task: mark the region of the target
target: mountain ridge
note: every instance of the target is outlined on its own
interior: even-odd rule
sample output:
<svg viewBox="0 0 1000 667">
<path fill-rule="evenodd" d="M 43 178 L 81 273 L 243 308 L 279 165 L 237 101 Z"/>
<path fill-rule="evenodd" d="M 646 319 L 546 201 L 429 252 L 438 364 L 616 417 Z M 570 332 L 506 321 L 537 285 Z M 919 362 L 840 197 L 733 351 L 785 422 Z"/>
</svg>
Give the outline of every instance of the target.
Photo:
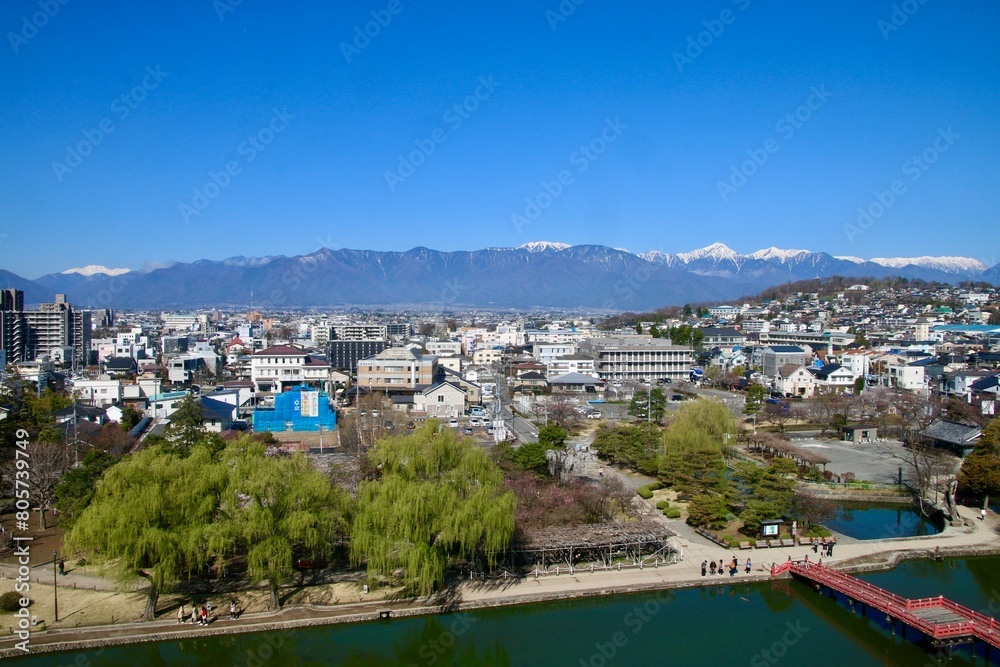
<svg viewBox="0 0 1000 667">
<path fill-rule="evenodd" d="M 173 264 L 112 275 L 95 270 L 47 274 L 32 282 L 10 273 L 0 284 L 17 278 L 40 295 L 65 292 L 75 304 L 93 308 L 184 308 L 208 306 L 250 306 L 252 292 L 254 306 L 264 308 L 417 304 L 443 307 L 543 307 L 627 310 L 718 300 L 730 300 L 787 282 L 835 275 L 878 278 L 897 276 L 952 283 L 1000 274 L 1000 268 L 980 269 L 984 264 L 968 258 L 881 258 L 881 262 L 812 251 L 766 248 L 744 255 L 719 242 L 688 253 L 636 253 L 600 245 L 538 241 L 516 247 L 444 252 L 420 246 L 404 251 L 321 248 L 307 255 L 226 258 Z"/>
</svg>

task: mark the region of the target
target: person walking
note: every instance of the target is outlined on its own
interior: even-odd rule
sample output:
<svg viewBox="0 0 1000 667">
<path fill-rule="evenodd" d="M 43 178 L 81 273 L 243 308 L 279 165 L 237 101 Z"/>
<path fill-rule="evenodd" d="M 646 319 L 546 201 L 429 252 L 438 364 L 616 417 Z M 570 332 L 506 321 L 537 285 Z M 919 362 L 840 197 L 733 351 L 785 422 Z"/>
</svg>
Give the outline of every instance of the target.
<svg viewBox="0 0 1000 667">
<path fill-rule="evenodd" d="M 235 600 L 231 600 L 230 607 L 230 620 L 236 620 L 237 616 L 236 611 L 237 613 L 237 608 Z M 702 570 L 704 576 L 704 564 Z"/>
<path fill-rule="evenodd" d="M 981 521 L 985 521 L 987 515 L 987 511 L 984 507 L 981 511 L 980 515 Z"/>
<path fill-rule="evenodd" d="M 196 605 L 192 604 L 191 617 L 191 624 L 195 624 L 199 622 L 198 610 Z"/>
<path fill-rule="evenodd" d="M 745 567 L 745 571 L 746 575 L 751 573 L 752 566 L 750 557 L 748 557 L 746 561 Z"/>
<path fill-rule="evenodd" d="M 708 561 L 703 561 L 701 565 L 701 576 L 705 577 L 707 572 L 708 565 Z"/>
<path fill-rule="evenodd" d="M 183 624 L 185 621 L 186 615 L 184 611 L 184 607 L 183 603 L 178 607 L 177 617 L 178 623 Z"/>
<path fill-rule="evenodd" d="M 714 560 L 712 560 L 710 566 L 710 574 L 714 576 L 716 572 L 716 564 Z"/>
<path fill-rule="evenodd" d="M 208 625 L 208 613 L 207 608 L 203 605 L 201 609 L 200 620 L 200 625 Z"/>
<path fill-rule="evenodd" d="M 834 544 L 832 541 L 828 543 L 827 554 L 828 557 L 832 558 L 833 554 Z"/>
</svg>

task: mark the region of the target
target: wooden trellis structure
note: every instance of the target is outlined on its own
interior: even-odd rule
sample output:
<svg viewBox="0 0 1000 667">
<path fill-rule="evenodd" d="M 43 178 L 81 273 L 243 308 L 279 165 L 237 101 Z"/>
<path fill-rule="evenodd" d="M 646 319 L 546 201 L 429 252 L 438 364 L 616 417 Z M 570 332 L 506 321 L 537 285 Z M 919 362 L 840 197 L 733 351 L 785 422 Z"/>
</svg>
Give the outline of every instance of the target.
<svg viewBox="0 0 1000 667">
<path fill-rule="evenodd" d="M 641 566 L 647 564 L 672 562 L 678 555 L 679 549 L 674 541 L 675 533 L 660 523 L 648 521 L 639 521 L 624 523 L 588 524 L 570 527 L 554 527 L 536 531 L 524 537 L 511 547 L 512 554 L 517 564 L 532 566 L 545 570 L 552 566 L 574 569 L 585 563 L 601 569 L 610 569 L 617 563 L 624 563 L 630 566 Z"/>
</svg>

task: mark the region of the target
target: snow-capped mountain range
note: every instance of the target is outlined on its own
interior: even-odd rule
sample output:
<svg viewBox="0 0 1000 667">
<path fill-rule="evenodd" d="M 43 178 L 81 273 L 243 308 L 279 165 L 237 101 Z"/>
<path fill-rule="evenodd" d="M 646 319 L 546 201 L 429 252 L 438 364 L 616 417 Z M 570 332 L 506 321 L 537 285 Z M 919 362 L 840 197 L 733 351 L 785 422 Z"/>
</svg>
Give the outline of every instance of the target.
<svg viewBox="0 0 1000 667">
<path fill-rule="evenodd" d="M 32 282 L 0 269 L 0 287 L 24 288 L 26 302 L 50 301 L 54 293 L 66 293 L 73 302 L 85 307 L 148 308 L 249 305 L 251 291 L 255 294 L 254 307 L 269 308 L 418 304 L 454 308 L 467 306 L 524 308 L 528 307 L 593 308 L 608 310 L 638 310 L 677 304 L 736 299 L 781 283 L 837 275 L 856 278 L 897 276 L 955 283 L 968 279 L 1000 283 L 1000 265 L 990 268 L 976 259 L 953 257 L 880 258 L 836 257 L 824 252 L 769 247 L 744 255 L 719 242 L 691 252 L 667 253 L 658 250 L 636 254 L 622 248 L 537 241 L 518 246 L 447 252 L 421 247 L 401 252 L 323 248 L 302 256 L 231 257 L 227 259 L 153 265 L 135 270 L 90 265 L 40 277 Z"/>
</svg>

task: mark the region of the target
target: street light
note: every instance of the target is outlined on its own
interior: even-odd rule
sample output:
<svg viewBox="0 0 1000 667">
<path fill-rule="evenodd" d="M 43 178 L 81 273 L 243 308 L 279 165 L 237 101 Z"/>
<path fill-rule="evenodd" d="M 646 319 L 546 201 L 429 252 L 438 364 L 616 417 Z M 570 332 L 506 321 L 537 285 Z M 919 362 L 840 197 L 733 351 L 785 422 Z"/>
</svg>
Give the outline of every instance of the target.
<svg viewBox="0 0 1000 667">
<path fill-rule="evenodd" d="M 57 551 L 53 550 L 53 585 L 54 607 L 54 622 L 58 622 L 58 610 L 57 587 Z"/>
</svg>

